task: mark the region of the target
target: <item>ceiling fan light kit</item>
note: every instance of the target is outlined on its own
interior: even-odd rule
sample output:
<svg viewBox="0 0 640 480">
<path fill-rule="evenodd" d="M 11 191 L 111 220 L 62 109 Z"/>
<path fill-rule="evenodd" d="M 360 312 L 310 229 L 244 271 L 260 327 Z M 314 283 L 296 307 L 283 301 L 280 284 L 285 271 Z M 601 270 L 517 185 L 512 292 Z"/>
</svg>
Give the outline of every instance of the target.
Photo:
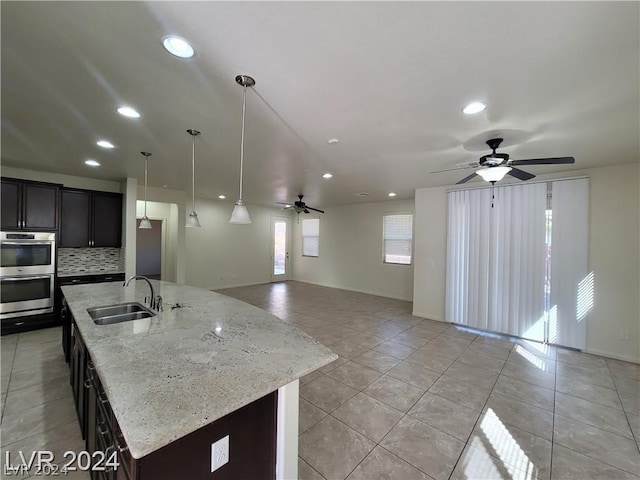
<svg viewBox="0 0 640 480">
<path fill-rule="evenodd" d="M 485 181 L 490 182 L 496 182 L 502 180 L 506 174 L 512 170 L 512 167 L 504 166 L 498 166 L 496 167 L 487 167 L 477 170 L 476 174 L 480 175 Z"/>
<path fill-rule="evenodd" d="M 192 210 L 189 214 L 187 218 L 186 227 L 197 228 L 201 227 L 197 214 L 195 210 L 195 140 L 196 136 L 200 135 L 200 131 L 193 129 L 188 129 L 187 131 L 192 137 Z"/>
<path fill-rule="evenodd" d="M 152 155 L 151 153 L 142 151 L 144 152 L 140 152 L 144 157 L 145 165 L 144 170 L 145 168 L 145 187 L 144 210 L 144 214 L 140 221 L 138 228 L 141 229 L 151 229 L 152 226 L 148 217 L 147 216 L 147 198 L 148 176 L 148 157 Z"/>
<path fill-rule="evenodd" d="M 242 127 L 241 134 L 240 172 L 239 193 L 239 199 L 236 201 L 229 223 L 236 224 L 250 224 L 251 220 L 245 203 L 242 199 L 243 175 L 244 149 L 245 120 L 246 112 L 246 89 L 255 85 L 255 81 L 252 77 L 244 75 L 238 75 L 235 79 L 236 82 L 243 87 Z"/>
</svg>

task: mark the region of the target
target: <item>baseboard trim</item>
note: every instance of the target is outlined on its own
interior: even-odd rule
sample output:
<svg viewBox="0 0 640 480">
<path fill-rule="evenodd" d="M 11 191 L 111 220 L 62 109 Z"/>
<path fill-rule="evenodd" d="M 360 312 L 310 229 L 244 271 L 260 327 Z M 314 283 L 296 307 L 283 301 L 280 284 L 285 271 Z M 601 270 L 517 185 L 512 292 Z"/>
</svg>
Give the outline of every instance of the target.
<svg viewBox="0 0 640 480">
<path fill-rule="evenodd" d="M 262 282 L 256 282 L 237 284 L 233 284 L 220 286 L 212 287 L 207 288 L 207 290 L 213 291 L 231 288 L 235 288 L 253 286 L 267 284 L 272 283 L 274 283 L 269 281 L 266 281 Z"/>
<path fill-rule="evenodd" d="M 583 352 L 586 353 L 600 356 L 629 362 L 637 364 L 640 364 L 640 358 L 635 358 L 631 356 L 602 350 L 594 349 L 584 349 Z"/>
<path fill-rule="evenodd" d="M 418 317 L 430 320 L 432 320 L 444 323 L 452 323 L 445 320 L 441 317 L 438 315 L 428 313 L 420 312 L 414 310 L 411 315 Z"/>
<path fill-rule="evenodd" d="M 314 282 L 303 280 L 296 279 L 292 279 L 292 281 L 325 287 L 348 291 L 386 298 L 410 302 L 414 301 L 412 297 L 408 298 L 397 296 L 390 295 L 377 292 L 341 287 L 329 284 Z"/>
</svg>

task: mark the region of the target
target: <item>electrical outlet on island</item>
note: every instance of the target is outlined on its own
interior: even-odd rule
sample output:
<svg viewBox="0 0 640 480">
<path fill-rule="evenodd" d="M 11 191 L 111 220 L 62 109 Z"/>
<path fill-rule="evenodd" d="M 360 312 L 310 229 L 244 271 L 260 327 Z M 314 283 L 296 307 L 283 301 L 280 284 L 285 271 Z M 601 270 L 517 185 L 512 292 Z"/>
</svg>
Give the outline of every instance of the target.
<svg viewBox="0 0 640 480">
<path fill-rule="evenodd" d="M 213 472 L 229 462 L 229 434 L 221 439 L 211 444 L 211 472 Z"/>
</svg>

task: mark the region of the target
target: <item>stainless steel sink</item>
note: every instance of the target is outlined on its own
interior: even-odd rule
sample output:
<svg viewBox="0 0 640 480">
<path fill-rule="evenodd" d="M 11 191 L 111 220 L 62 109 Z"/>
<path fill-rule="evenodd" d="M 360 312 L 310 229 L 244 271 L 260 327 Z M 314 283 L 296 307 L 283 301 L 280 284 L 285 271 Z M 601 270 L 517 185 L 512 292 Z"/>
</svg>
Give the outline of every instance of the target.
<svg viewBox="0 0 640 480">
<path fill-rule="evenodd" d="M 89 308 L 87 311 L 96 325 L 106 325 L 123 322 L 152 317 L 157 314 L 138 302 L 129 302 L 120 304 Z"/>
</svg>

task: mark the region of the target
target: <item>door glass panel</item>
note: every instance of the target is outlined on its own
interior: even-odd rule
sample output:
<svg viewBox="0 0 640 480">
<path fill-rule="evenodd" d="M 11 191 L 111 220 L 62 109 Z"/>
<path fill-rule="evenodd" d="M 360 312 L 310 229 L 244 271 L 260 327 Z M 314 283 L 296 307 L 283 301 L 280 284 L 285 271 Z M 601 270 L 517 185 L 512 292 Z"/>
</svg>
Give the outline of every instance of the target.
<svg viewBox="0 0 640 480">
<path fill-rule="evenodd" d="M 282 222 L 276 221 L 274 224 L 274 254 L 273 275 L 284 275 L 286 272 L 286 222 Z"/>
</svg>

